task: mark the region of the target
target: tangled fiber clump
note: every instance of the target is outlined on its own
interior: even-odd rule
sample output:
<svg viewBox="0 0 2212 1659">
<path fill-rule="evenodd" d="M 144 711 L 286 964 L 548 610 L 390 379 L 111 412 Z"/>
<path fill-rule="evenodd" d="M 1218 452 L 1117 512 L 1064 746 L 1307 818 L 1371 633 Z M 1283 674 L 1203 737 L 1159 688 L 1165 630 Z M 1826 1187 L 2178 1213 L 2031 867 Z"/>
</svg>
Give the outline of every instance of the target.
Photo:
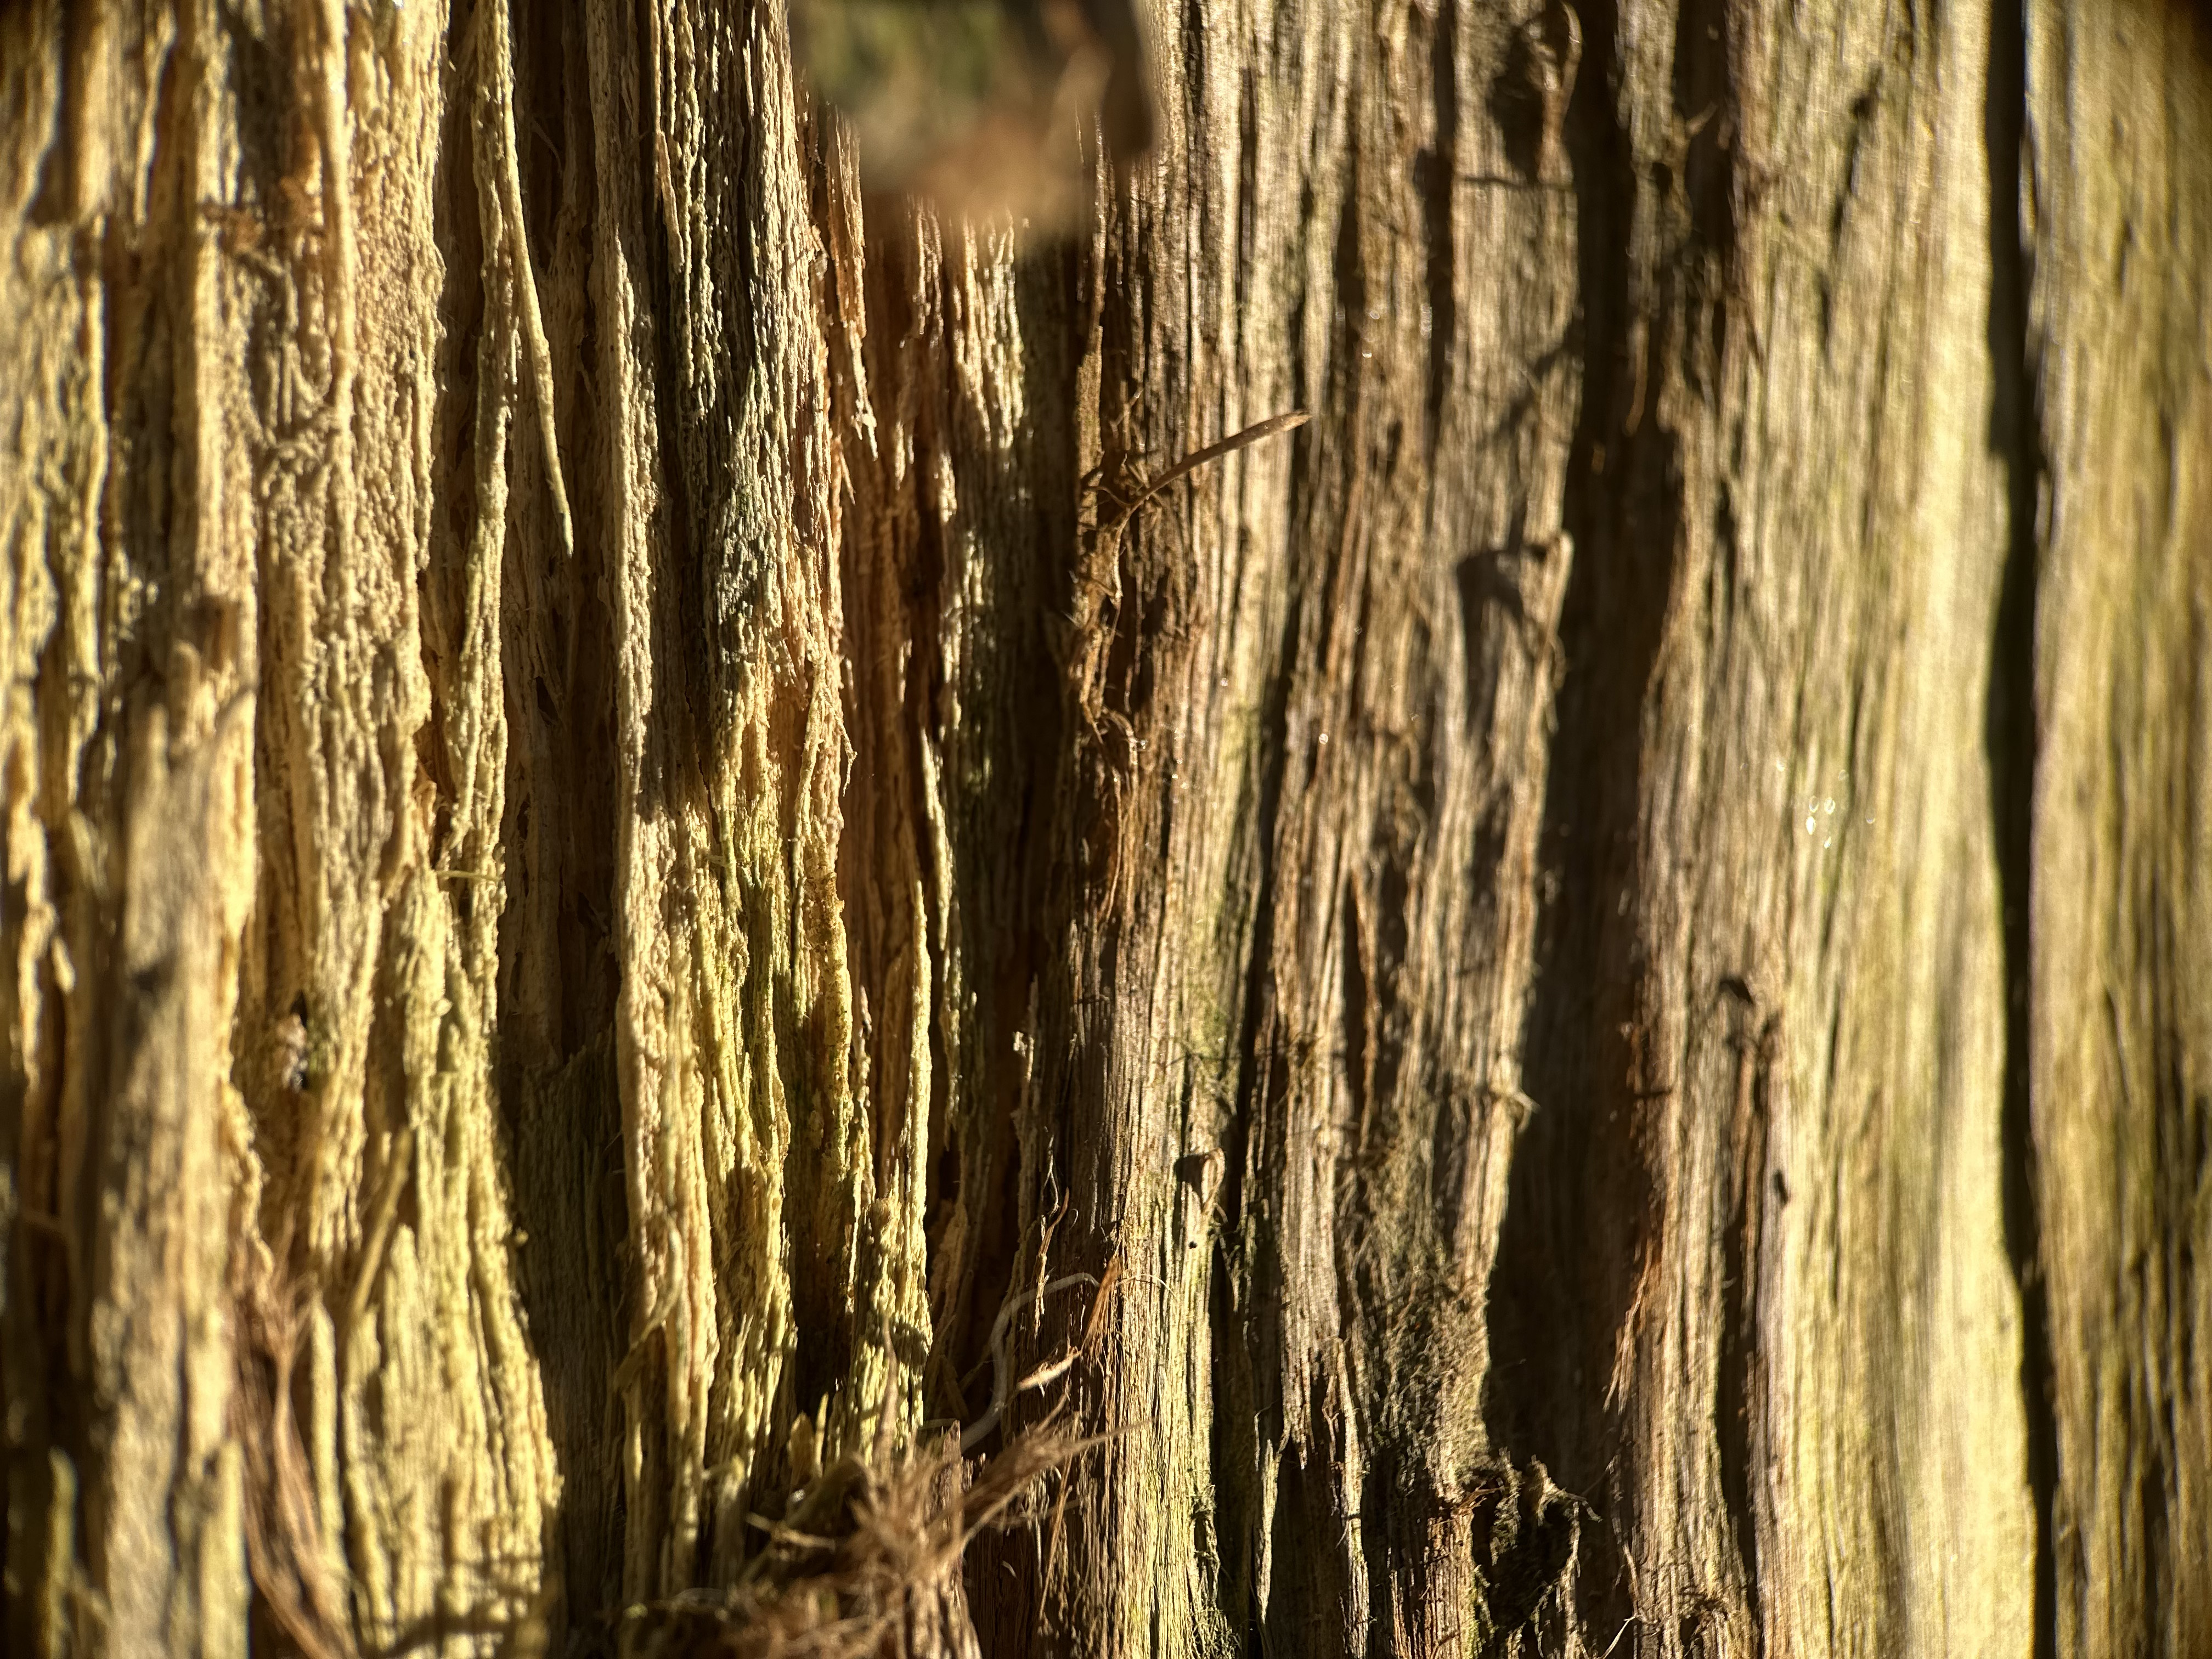
<svg viewBox="0 0 2212 1659">
<path fill-rule="evenodd" d="M 975 1653 L 960 1579 L 963 1552 L 975 1535 L 1003 1522 L 1046 1473 L 1065 1465 L 1089 1443 L 1045 1425 L 1015 1439 L 980 1466 L 963 1459 L 950 1436 L 933 1451 L 919 1451 L 884 1470 L 848 1457 L 831 1464 L 806 1488 L 738 1585 L 727 1591 L 700 1591 L 629 1612 L 621 1645 L 624 1653 L 659 1659 L 911 1659 Z"/>
</svg>

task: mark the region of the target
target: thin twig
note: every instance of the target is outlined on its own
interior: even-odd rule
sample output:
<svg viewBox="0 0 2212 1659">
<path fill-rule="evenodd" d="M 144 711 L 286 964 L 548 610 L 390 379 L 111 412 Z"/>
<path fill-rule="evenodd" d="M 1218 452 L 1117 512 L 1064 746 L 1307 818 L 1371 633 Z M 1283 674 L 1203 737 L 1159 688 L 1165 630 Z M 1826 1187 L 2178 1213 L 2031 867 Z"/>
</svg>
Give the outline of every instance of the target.
<svg viewBox="0 0 2212 1659">
<path fill-rule="evenodd" d="M 994 1378 L 992 1401 L 985 1414 L 962 1431 L 961 1451 L 964 1455 L 974 1451 L 997 1426 L 1014 1394 L 1020 1391 L 1012 1385 L 1007 1346 L 1008 1324 L 1013 1312 L 1019 1304 L 1023 1292 L 1019 1291 L 1011 1293 L 1003 1304 L 993 1326 L 992 1341 Z M 1097 1285 L 1097 1279 L 1087 1273 L 1075 1273 L 1050 1281 L 1036 1291 L 1038 1301 L 1078 1285 Z"/>
<path fill-rule="evenodd" d="M 1203 465 L 1278 434 L 1304 425 L 1310 417 L 1306 410 L 1295 410 L 1275 416 L 1243 429 L 1182 459 L 1144 487 L 1123 508 L 1125 517 L 1173 483 Z"/>
</svg>

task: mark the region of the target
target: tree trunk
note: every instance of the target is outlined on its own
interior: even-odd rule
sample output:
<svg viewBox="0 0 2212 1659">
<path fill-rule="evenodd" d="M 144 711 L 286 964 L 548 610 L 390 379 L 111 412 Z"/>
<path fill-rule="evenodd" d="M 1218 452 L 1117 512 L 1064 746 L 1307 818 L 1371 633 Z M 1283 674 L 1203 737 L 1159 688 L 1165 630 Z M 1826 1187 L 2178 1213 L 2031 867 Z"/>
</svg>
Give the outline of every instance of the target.
<svg viewBox="0 0 2212 1659">
<path fill-rule="evenodd" d="M 864 191 L 851 134 L 798 85 L 781 4 L 94 3 L 27 0 L 0 11 L 5 862 L 0 1212 L 7 1653 L 562 1653 L 853 1632 L 736 1590 L 830 1528 L 866 1639 L 916 1654 L 2191 1654 L 2212 1644 L 2212 32 L 2179 4 L 1787 8 L 1772 0 L 1212 3 L 1148 12 L 1156 142 L 1126 171 L 1099 163 L 1068 234 Z M 866 1589 L 853 1552 L 908 1516 L 940 1553 L 963 1542 L 983 1496 L 1006 1504 L 954 1578 Z"/>
</svg>

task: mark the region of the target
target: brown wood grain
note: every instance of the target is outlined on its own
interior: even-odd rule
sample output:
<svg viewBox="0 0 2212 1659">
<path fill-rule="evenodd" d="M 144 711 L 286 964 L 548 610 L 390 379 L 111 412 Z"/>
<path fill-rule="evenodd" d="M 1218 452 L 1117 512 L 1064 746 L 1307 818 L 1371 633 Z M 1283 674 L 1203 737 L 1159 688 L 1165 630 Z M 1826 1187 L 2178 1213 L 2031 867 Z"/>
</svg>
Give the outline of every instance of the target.
<svg viewBox="0 0 2212 1659">
<path fill-rule="evenodd" d="M 27 4 L 0 8 L 0 485 L 6 1066 L 0 1070 L 0 1383 L 8 1653 L 492 1653 L 883 1640 L 911 1655 L 2189 1655 L 2212 1645 L 2212 26 L 2184 3 L 1989 4 L 1237 0 L 1144 9 L 1153 144 L 1117 166 L 1046 121 L 1030 164 L 1073 190 L 1073 235 L 866 190 L 853 138 L 798 80 L 781 5 Z M 771 1539 L 814 1588 L 761 1622 Z M 919 1506 L 914 1572 L 872 1492 Z"/>
</svg>

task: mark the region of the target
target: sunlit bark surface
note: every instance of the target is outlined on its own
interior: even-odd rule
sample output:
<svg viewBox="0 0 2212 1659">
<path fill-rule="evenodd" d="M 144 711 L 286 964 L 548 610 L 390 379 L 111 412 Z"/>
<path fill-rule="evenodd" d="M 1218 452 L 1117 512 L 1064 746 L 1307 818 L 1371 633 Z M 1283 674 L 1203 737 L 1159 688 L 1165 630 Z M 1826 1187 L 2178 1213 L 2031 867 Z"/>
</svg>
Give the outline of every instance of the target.
<svg viewBox="0 0 2212 1659">
<path fill-rule="evenodd" d="M 0 9 L 0 483 L 6 1067 L 0 1074 L 0 1378 L 9 1654 L 486 1654 L 680 1648 L 721 1628 L 697 1595 L 757 1579 L 773 1518 L 842 1514 L 827 1482 L 964 1439 L 971 1480 L 1048 1428 L 1097 1437 L 1042 1478 L 896 1627 L 910 1653 L 2129 1656 L 2212 1649 L 2212 31 L 2185 6 L 1560 0 L 1214 0 L 1148 13 L 1155 143 L 1057 233 L 864 191 L 849 134 L 798 85 L 781 4 L 22 3 Z"/>
</svg>

